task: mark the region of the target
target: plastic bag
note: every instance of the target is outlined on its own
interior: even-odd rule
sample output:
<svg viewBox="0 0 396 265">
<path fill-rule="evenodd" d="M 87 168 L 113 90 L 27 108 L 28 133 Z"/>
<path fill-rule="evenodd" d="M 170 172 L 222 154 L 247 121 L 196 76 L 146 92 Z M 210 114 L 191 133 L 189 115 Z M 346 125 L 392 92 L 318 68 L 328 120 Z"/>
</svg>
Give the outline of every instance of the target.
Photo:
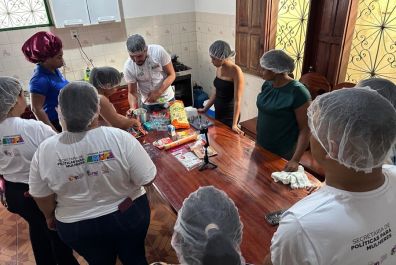
<svg viewBox="0 0 396 265">
<path fill-rule="evenodd" d="M 177 100 L 172 103 L 171 104 L 169 110 L 170 108 L 171 124 L 177 129 L 182 129 L 180 128 L 186 129 L 190 128 L 190 127 L 185 110 L 183 102 L 179 100 Z"/>
<path fill-rule="evenodd" d="M 194 108 L 203 108 L 203 102 L 209 98 L 208 94 L 205 92 L 201 86 L 195 85 L 193 88 Z"/>
</svg>

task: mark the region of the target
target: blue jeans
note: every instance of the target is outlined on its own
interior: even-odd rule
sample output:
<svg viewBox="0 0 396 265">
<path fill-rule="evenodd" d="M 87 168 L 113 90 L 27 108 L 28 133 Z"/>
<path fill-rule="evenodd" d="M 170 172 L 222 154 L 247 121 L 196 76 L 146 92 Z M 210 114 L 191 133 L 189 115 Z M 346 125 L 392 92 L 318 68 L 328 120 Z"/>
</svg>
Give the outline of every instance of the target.
<svg viewBox="0 0 396 265">
<path fill-rule="evenodd" d="M 56 225 L 59 235 L 64 242 L 85 258 L 90 265 L 106 265 L 115 264 L 117 255 L 124 265 L 148 265 L 145 255 L 145 239 L 150 221 L 150 210 L 147 196 L 143 195 L 135 200 L 129 208 L 122 212 L 118 209 L 116 212 L 92 219 L 85 220 L 72 223 L 63 223 L 56 220 Z"/>
</svg>

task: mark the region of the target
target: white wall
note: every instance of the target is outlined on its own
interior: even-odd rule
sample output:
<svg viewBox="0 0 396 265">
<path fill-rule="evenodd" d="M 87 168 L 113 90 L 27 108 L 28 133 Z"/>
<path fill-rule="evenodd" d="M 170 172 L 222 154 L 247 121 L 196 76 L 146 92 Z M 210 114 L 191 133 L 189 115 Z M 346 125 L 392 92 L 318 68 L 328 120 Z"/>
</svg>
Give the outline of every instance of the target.
<svg viewBox="0 0 396 265">
<path fill-rule="evenodd" d="M 195 5 L 194 0 L 134 0 L 122 0 L 122 5 L 124 16 L 124 18 L 132 18 L 150 16 L 169 14 L 178 13 L 190 12 L 194 12 Z"/>
<path fill-rule="evenodd" d="M 224 14 L 235 15 L 236 13 L 236 0 L 195 0 L 195 12 L 204 12 L 211 13 Z"/>
</svg>

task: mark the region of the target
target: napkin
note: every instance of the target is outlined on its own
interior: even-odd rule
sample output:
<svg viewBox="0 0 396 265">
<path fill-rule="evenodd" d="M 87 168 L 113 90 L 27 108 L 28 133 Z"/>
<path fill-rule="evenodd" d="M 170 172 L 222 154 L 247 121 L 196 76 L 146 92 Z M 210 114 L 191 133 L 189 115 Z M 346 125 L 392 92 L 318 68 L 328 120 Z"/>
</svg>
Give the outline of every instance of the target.
<svg viewBox="0 0 396 265">
<path fill-rule="evenodd" d="M 295 172 L 287 172 L 283 171 L 279 172 L 273 172 L 271 175 L 275 182 L 281 181 L 284 184 L 290 184 L 290 185 L 292 189 L 301 188 L 305 188 L 313 186 L 312 184 L 309 180 L 306 174 L 305 174 L 303 166 L 299 165 L 298 170 Z"/>
</svg>

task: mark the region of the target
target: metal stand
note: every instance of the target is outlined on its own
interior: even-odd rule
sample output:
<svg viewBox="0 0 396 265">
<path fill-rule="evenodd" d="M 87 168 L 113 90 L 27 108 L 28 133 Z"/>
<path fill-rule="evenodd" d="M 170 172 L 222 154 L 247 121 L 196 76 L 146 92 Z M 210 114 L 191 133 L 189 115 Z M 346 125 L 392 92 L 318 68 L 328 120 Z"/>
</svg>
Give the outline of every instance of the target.
<svg viewBox="0 0 396 265">
<path fill-rule="evenodd" d="M 205 135 L 205 142 L 204 149 L 205 147 L 204 163 L 200 166 L 199 171 L 202 171 L 206 169 L 213 169 L 217 168 L 217 165 L 209 161 L 208 150 L 209 145 L 209 141 L 207 133 L 208 133 L 208 127 L 206 126 L 202 126 L 201 124 L 200 133 Z"/>
</svg>

